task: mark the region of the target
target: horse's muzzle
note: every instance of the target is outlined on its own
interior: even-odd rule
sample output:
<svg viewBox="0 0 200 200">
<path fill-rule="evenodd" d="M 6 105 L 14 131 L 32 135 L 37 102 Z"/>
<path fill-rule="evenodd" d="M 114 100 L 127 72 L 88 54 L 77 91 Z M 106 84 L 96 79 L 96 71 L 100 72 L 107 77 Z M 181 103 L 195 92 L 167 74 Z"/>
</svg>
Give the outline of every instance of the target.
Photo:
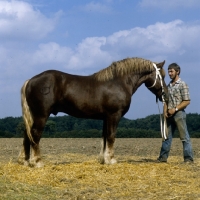
<svg viewBox="0 0 200 200">
<path fill-rule="evenodd" d="M 162 92 L 162 100 L 163 98 L 165 102 L 168 102 L 169 98 L 169 95 L 164 92 Z"/>
<path fill-rule="evenodd" d="M 164 102 L 168 102 L 168 94 L 167 94 L 164 92 L 162 92 L 161 95 L 160 95 L 155 98 L 159 99 L 159 101 Z"/>
</svg>

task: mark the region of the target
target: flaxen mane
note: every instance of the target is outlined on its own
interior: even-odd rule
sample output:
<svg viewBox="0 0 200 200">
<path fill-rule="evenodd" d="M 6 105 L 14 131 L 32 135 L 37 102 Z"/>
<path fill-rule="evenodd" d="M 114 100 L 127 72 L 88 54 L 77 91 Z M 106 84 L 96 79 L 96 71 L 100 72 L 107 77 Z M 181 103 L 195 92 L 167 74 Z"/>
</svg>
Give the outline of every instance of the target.
<svg viewBox="0 0 200 200">
<path fill-rule="evenodd" d="M 105 68 L 94 74 L 95 78 L 100 81 L 106 81 L 112 79 L 117 76 L 122 76 L 133 72 L 141 74 L 139 73 L 146 71 L 146 72 L 150 72 L 154 70 L 153 65 L 153 64 L 151 61 L 140 58 L 128 58 L 117 62 L 113 62 L 109 67 Z"/>
</svg>

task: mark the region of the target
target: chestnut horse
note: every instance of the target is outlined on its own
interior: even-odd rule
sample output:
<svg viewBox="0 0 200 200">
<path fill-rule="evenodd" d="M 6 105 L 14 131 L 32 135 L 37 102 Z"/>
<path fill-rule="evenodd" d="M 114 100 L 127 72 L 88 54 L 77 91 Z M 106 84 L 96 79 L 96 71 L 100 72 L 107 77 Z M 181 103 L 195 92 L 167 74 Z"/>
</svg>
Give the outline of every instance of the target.
<svg viewBox="0 0 200 200">
<path fill-rule="evenodd" d="M 56 115 L 59 111 L 80 118 L 88 118 L 92 119 L 103 120 L 102 147 L 100 153 L 100 163 L 111 164 L 115 163 L 116 161 L 114 157 L 114 144 L 116 131 L 120 118 L 126 114 L 129 109 L 131 101 L 131 98 L 135 91 L 144 83 L 147 88 L 161 101 L 164 99 L 167 93 L 167 88 L 164 80 L 165 72 L 163 68 L 165 61 L 158 63 L 154 63 L 148 60 L 137 58 L 128 58 L 120 61 L 114 62 L 108 67 L 98 72 L 88 76 L 73 75 L 55 70 L 49 70 L 41 73 L 26 81 L 21 90 L 21 98 L 23 117 L 26 129 L 23 142 L 23 148 L 24 156 L 23 161 L 25 165 L 33 165 L 37 167 L 43 166 L 42 165 L 40 154 L 39 144 L 45 124 L 50 114 Z M 32 156 L 29 154 L 32 150 Z"/>
</svg>

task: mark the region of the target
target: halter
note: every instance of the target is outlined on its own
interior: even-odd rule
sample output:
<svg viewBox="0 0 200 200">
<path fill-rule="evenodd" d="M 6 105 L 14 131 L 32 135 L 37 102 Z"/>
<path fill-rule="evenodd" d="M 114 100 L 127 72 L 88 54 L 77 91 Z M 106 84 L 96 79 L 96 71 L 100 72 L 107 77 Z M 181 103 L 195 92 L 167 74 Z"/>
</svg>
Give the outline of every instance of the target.
<svg viewBox="0 0 200 200">
<path fill-rule="evenodd" d="M 160 79 L 160 83 L 162 88 L 162 96 L 163 108 L 164 106 L 165 101 L 164 96 L 164 88 L 162 78 L 160 71 L 160 68 L 157 68 L 156 64 L 154 62 L 153 65 L 156 71 L 156 75 L 155 80 L 153 85 L 147 88 L 152 88 L 154 87 L 156 83 L 158 78 Z M 166 120 L 165 116 L 163 116 L 164 120 L 164 121 L 163 123 L 162 118 L 159 106 L 158 100 L 157 99 L 159 98 L 156 98 L 156 102 L 157 102 L 160 115 L 160 119 L 161 135 L 164 140 L 168 139 L 167 138 L 166 127 Z"/>
<path fill-rule="evenodd" d="M 153 65 L 156 71 L 156 77 L 153 85 L 147 88 L 153 88 L 154 87 L 156 83 L 158 78 L 160 79 L 162 90 L 163 93 L 164 91 L 164 89 L 162 79 L 160 72 L 160 68 L 157 68 L 156 64 L 154 62 Z"/>
</svg>

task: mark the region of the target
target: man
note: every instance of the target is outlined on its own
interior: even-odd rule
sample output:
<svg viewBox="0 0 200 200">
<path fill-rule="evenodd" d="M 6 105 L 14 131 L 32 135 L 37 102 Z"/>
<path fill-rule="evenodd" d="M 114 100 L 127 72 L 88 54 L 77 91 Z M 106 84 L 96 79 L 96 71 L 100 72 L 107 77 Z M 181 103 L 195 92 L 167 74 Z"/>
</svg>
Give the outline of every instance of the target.
<svg viewBox="0 0 200 200">
<path fill-rule="evenodd" d="M 167 162 L 171 146 L 173 136 L 176 128 L 178 129 L 179 135 L 183 145 L 183 152 L 184 162 L 193 162 L 193 154 L 192 147 L 189 134 L 187 129 L 186 120 L 186 114 L 184 109 L 190 104 L 189 88 L 188 87 L 186 83 L 179 78 L 180 72 L 181 71 L 180 66 L 175 63 L 173 63 L 169 65 L 168 69 L 168 73 L 171 80 L 169 84 L 168 83 L 169 100 L 168 105 L 164 104 L 164 116 L 165 114 L 167 120 L 168 134 L 168 139 L 162 142 L 162 145 L 159 156 L 158 161 L 163 162 Z"/>
</svg>

